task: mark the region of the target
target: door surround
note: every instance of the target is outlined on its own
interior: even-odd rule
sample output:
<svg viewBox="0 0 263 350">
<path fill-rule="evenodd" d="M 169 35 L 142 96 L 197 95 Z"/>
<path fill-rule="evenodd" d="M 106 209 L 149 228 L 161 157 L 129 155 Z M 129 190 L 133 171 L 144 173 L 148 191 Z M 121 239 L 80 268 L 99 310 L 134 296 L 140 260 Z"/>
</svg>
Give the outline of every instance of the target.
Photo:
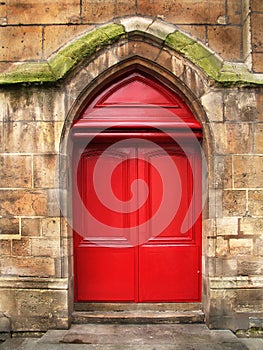
<svg viewBox="0 0 263 350">
<path fill-rule="evenodd" d="M 128 136 L 128 138 L 137 137 L 143 133 L 146 139 L 150 137 L 154 134 L 156 139 L 163 139 L 164 142 L 169 143 L 169 138 L 175 138 L 182 148 L 187 143 L 197 141 L 198 145 L 202 137 L 202 129 L 201 125 L 195 118 L 192 112 L 180 96 L 172 91 L 170 87 L 142 72 L 134 71 L 129 74 L 126 73 L 123 77 L 119 77 L 104 89 L 103 94 L 98 94 L 88 106 L 82 112 L 82 116 L 74 124 L 72 128 L 72 138 L 81 142 L 87 137 L 92 138 L 95 130 L 96 135 L 93 141 L 102 137 L 116 141 Z M 122 103 L 121 99 L 123 94 L 117 93 L 130 87 L 135 84 L 139 85 L 132 88 L 136 91 L 132 96 L 126 94 L 128 100 Z M 147 100 L 147 94 L 143 84 L 148 86 L 148 90 L 151 84 L 155 89 L 156 95 L 153 100 Z M 173 131 L 168 137 L 163 131 L 169 131 Z M 103 124 L 103 129 L 98 134 L 97 131 Z M 161 110 L 162 118 L 158 117 Z M 127 135 L 127 131 L 132 131 L 132 136 L 130 132 Z M 105 115 L 111 116 L 105 119 Z M 201 252 L 200 254 L 200 266 L 201 264 Z M 136 95 L 137 88 L 139 95 Z M 160 94 L 156 93 L 159 89 Z M 200 243 L 201 241 L 201 232 L 200 234 Z M 166 94 L 166 101 L 164 98 Z"/>
</svg>

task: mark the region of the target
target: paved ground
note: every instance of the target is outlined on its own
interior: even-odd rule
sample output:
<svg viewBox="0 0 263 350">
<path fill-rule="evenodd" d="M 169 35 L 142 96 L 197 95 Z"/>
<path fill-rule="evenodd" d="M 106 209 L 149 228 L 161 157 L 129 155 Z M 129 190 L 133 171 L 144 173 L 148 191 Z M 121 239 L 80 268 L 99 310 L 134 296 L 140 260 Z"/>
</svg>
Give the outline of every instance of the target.
<svg viewBox="0 0 263 350">
<path fill-rule="evenodd" d="M 251 339 L 237 338 L 231 331 L 223 330 L 209 330 L 204 324 L 194 324 L 178 325 L 174 324 L 144 325 L 119 325 L 109 324 L 105 325 L 99 324 L 88 324 L 84 325 L 74 325 L 68 330 L 53 330 L 49 331 L 41 338 L 17 338 L 9 339 L 0 345 L 0 350 L 71 350 L 149 350 L 249 350 L 263 350 L 263 339 Z"/>
</svg>

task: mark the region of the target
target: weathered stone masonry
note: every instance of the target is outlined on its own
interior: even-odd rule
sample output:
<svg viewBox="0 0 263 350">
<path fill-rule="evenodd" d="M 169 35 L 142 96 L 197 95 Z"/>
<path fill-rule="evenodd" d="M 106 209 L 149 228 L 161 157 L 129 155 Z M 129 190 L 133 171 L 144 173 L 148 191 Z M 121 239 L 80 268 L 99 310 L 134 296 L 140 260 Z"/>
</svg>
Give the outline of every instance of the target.
<svg viewBox="0 0 263 350">
<path fill-rule="evenodd" d="M 262 25 L 263 7 L 260 1 L 204 1 L 200 2 L 192 1 L 80 1 L 76 0 L 38 3 L 30 0 L 18 2 L 1 2 L 0 7 L 1 62 L 0 67 L 0 124 L 0 162 L 1 166 L 0 199 L 0 244 L 1 250 L 0 307 L 1 331 L 43 331 L 50 328 L 65 328 L 69 326 L 73 306 L 72 271 L 72 230 L 61 213 L 57 198 L 59 187 L 64 211 L 70 218 L 70 155 L 68 145 L 68 136 L 73 120 L 77 118 L 87 98 L 101 82 L 128 67 L 136 67 L 164 77 L 185 97 L 196 116 L 202 122 L 204 133 L 204 149 L 208 164 L 208 195 L 203 216 L 203 304 L 208 325 L 215 328 L 246 329 L 260 324 L 262 319 L 263 257 L 262 245 L 263 155 Z"/>
</svg>

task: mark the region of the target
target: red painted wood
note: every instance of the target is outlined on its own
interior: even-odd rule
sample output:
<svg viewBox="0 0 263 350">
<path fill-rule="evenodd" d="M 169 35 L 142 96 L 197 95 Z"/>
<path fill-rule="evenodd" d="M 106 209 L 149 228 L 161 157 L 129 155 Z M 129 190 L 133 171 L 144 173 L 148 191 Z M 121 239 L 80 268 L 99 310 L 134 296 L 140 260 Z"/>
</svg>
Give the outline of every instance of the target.
<svg viewBox="0 0 263 350">
<path fill-rule="evenodd" d="M 141 154 L 145 156 L 147 163 L 163 169 L 168 172 L 166 157 L 172 159 L 179 173 L 180 183 L 182 191 L 179 208 L 168 226 L 157 236 L 150 239 L 139 247 L 139 272 L 140 302 L 155 301 L 165 301 L 169 302 L 190 301 L 195 301 L 200 300 L 201 284 L 200 274 L 201 268 L 201 231 L 199 231 L 201 217 L 199 217 L 196 223 L 192 226 L 186 232 L 182 232 L 181 228 L 192 199 L 193 187 L 193 176 L 198 177 L 197 183 L 201 188 L 200 163 L 198 153 L 189 151 L 188 157 L 179 149 L 173 146 L 162 145 L 168 156 L 157 155 L 154 149 L 150 150 L 140 149 Z M 140 168 L 139 171 L 144 172 L 147 176 L 147 183 L 149 183 L 151 196 L 151 201 L 147 210 L 150 211 L 158 206 L 161 200 L 162 192 L 156 181 L 156 175 L 151 172 L 151 165 L 147 168 Z M 174 199 L 178 194 L 178 184 L 175 180 L 169 187 L 170 194 Z M 200 210 L 201 202 L 201 197 L 199 196 L 196 201 L 194 210 Z M 191 156 L 194 165 L 193 170 L 188 160 Z M 149 227 L 149 234 L 153 229 Z M 189 217 L 190 222 L 192 217 L 191 213 Z"/>
<path fill-rule="evenodd" d="M 180 301 L 199 301 L 201 297 L 201 217 L 185 232 L 180 231 L 193 197 L 193 180 L 199 187 L 199 193 L 195 200 L 192 212 L 187 216 L 190 223 L 195 215 L 194 210 L 201 211 L 201 159 L 198 151 L 191 140 L 195 138 L 200 140 L 202 136 L 201 126 L 183 100 L 164 85 L 140 74 L 135 73 L 114 83 L 95 98 L 72 128 L 72 135 L 74 143 L 73 160 L 73 181 L 74 264 L 75 284 L 75 301 L 173 302 Z M 115 169 L 111 179 L 111 187 L 117 199 L 122 202 L 126 212 L 120 213 L 100 201 L 94 188 L 94 173 L 96 165 L 104 150 L 116 142 L 127 138 L 131 141 L 126 147 L 115 147 L 103 157 L 103 165 L 106 170 L 111 166 Z M 159 169 L 171 177 L 168 193 L 171 199 L 167 206 L 167 212 L 175 210 L 170 223 L 156 237 L 153 233 L 156 225 L 151 222 L 145 226 L 142 224 L 157 214 L 163 198 L 164 188 L 164 179 L 160 174 Z M 143 179 L 148 185 L 149 195 L 145 203 L 138 209 L 129 212 L 128 201 L 132 199 L 131 185 L 135 179 Z M 107 233 L 96 230 L 92 220 L 87 216 L 87 211 L 106 225 L 119 228 L 118 233 Z M 95 135 L 94 130 L 103 125 L 112 128 L 100 134 L 85 148 L 83 143 Z M 104 194 L 108 187 L 103 171 L 96 179 L 96 183 Z M 182 142 L 187 155 L 171 137 L 158 130 L 158 127 L 169 128 L 172 135 Z M 156 146 L 138 142 L 137 137 L 156 142 Z M 170 170 L 169 161 L 177 168 L 178 176 Z M 144 193 L 141 189 L 135 199 L 139 203 Z M 81 206 L 78 200 L 78 191 L 85 207 Z M 111 126 L 118 120 L 118 125 Z M 176 208 L 177 200 L 180 207 Z M 160 152 L 160 148 L 167 153 Z"/>
<path fill-rule="evenodd" d="M 122 79 L 104 89 L 102 93 L 97 96 L 84 111 L 73 127 L 73 132 L 84 132 L 86 128 L 90 131 L 99 127 L 111 127 L 114 122 L 116 129 L 125 128 L 133 128 L 140 129 L 150 125 L 159 128 L 170 128 L 183 130 L 189 132 L 189 127 L 194 132 L 203 130 L 200 123 L 196 119 L 186 103 L 181 97 L 164 85 L 152 78 L 151 79 L 138 73 L 134 73 L 129 76 Z"/>
</svg>

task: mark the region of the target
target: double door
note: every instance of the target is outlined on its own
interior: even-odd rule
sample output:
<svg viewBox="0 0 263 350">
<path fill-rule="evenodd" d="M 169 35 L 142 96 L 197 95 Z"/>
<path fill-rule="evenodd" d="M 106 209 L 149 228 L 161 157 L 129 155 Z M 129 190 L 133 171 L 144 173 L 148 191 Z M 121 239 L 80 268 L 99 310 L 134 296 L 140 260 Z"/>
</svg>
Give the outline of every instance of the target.
<svg viewBox="0 0 263 350">
<path fill-rule="evenodd" d="M 75 301 L 114 302 L 168 302 L 199 301 L 201 292 L 201 158 L 189 144 L 183 151 L 178 145 L 166 143 L 156 145 L 155 143 L 132 140 L 128 144 L 118 142 L 111 145 L 103 143 L 95 143 L 82 151 L 76 150 L 73 158 L 77 161 L 73 164 L 75 171 L 73 200 L 74 241 Z"/>
</svg>

